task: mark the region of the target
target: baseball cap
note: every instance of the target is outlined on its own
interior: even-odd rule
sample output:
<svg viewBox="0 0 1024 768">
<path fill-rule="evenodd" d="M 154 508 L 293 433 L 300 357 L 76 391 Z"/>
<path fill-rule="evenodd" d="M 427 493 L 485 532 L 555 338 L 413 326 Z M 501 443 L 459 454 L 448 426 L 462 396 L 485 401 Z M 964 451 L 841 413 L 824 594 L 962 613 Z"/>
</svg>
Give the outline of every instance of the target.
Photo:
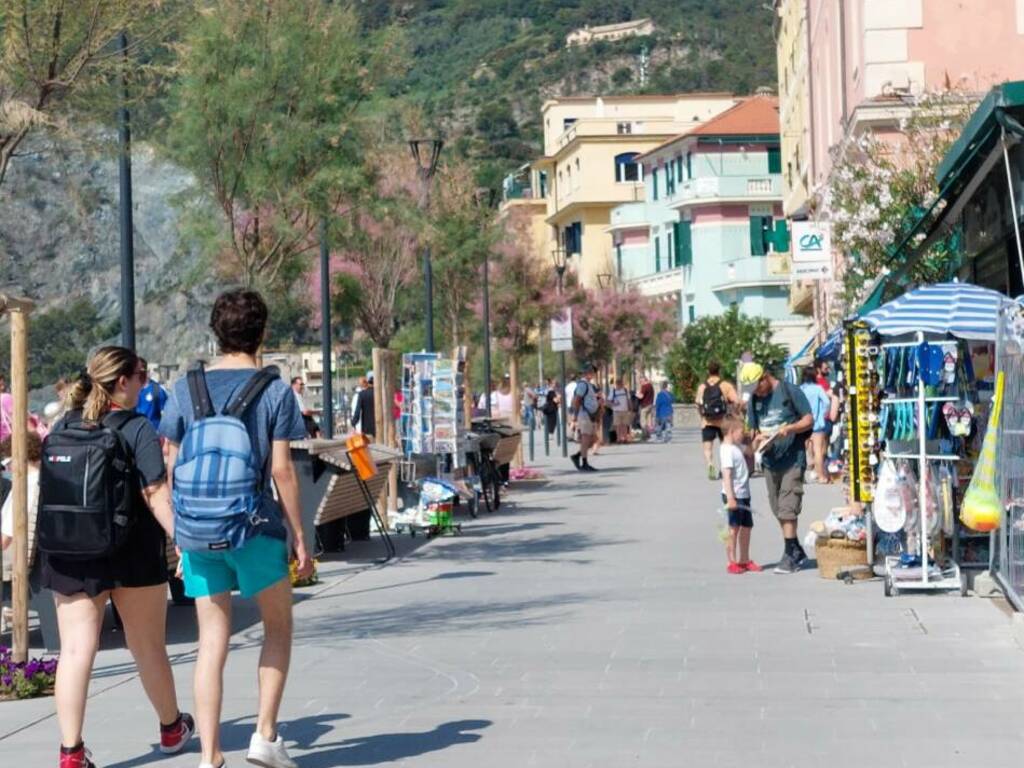
<svg viewBox="0 0 1024 768">
<path fill-rule="evenodd" d="M 759 364 L 755 362 L 748 362 L 743 364 L 740 370 L 740 384 L 746 386 L 756 384 L 765 374 L 764 368 Z"/>
</svg>

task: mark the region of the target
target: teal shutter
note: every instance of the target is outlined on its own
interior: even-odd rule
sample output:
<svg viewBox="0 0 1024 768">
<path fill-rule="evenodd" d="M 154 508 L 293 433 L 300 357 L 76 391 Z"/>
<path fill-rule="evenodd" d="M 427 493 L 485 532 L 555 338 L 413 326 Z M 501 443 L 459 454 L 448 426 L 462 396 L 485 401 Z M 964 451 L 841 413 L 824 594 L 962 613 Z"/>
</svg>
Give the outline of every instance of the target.
<svg viewBox="0 0 1024 768">
<path fill-rule="evenodd" d="M 687 179 L 693 179 L 692 161 L 692 153 L 687 151 L 686 158 L 686 169 Z"/>
<path fill-rule="evenodd" d="M 661 260 L 660 239 L 656 235 L 654 239 L 655 253 L 655 272 L 661 272 Z"/>
<path fill-rule="evenodd" d="M 658 173 L 657 169 L 652 169 L 652 199 L 656 201 L 659 199 L 658 180 Z"/>
<path fill-rule="evenodd" d="M 777 147 L 768 147 L 768 172 L 771 174 L 776 174 L 781 173 L 782 168 L 781 157 L 781 148 L 776 146 Z"/>
<path fill-rule="evenodd" d="M 691 221 L 687 220 L 681 220 L 675 224 L 676 232 L 677 265 L 681 267 L 691 266 L 693 262 L 692 235 Z"/>
<path fill-rule="evenodd" d="M 767 252 L 766 242 L 765 217 L 757 215 L 750 217 L 750 241 L 751 255 L 758 256 L 764 256 Z"/>
<path fill-rule="evenodd" d="M 774 222 L 774 232 L 772 240 L 774 246 L 774 250 L 778 253 L 787 253 L 790 249 L 790 234 L 788 228 L 788 223 L 784 218 Z"/>
</svg>

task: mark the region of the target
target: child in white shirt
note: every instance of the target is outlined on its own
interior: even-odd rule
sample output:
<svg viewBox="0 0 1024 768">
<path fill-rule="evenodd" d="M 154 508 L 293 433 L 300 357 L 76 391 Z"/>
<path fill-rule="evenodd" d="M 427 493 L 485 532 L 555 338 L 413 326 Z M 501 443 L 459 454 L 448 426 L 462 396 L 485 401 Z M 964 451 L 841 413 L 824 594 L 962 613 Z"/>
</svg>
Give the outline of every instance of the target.
<svg viewBox="0 0 1024 768">
<path fill-rule="evenodd" d="M 749 571 L 760 572 L 763 568 L 749 558 L 749 543 L 753 523 L 747 458 L 742 448 L 745 431 L 743 422 L 734 418 L 726 418 L 722 425 L 722 441 L 720 447 L 720 463 L 722 479 L 722 498 L 728 511 L 729 538 L 726 544 L 728 562 L 727 571 L 732 574 L 741 574 Z"/>
</svg>

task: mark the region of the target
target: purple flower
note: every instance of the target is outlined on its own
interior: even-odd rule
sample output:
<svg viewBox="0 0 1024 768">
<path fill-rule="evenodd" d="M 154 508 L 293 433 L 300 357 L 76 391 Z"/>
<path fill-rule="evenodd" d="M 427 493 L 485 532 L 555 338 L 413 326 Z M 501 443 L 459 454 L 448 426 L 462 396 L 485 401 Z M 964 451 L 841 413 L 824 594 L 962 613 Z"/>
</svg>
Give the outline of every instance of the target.
<svg viewBox="0 0 1024 768">
<path fill-rule="evenodd" d="M 24 667 L 24 674 L 27 679 L 30 679 L 36 675 L 41 669 L 41 663 L 37 660 L 32 660 Z"/>
<path fill-rule="evenodd" d="M 13 685 L 13 678 L 9 675 L 4 675 L 0 680 L 3 686 L 8 688 Z"/>
</svg>

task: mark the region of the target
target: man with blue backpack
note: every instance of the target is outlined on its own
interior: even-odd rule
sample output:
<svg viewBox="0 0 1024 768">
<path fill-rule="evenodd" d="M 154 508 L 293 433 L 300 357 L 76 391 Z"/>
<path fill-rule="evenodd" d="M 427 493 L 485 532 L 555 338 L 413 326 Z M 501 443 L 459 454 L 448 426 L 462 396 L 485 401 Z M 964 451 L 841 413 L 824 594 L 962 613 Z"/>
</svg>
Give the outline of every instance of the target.
<svg viewBox="0 0 1024 768">
<path fill-rule="evenodd" d="M 225 764 L 218 734 L 223 692 L 223 674 L 231 633 L 231 591 L 256 600 L 265 629 L 259 668 L 259 712 L 246 759 L 265 768 L 295 768 L 276 725 L 290 660 L 292 636 L 292 595 L 288 569 L 289 535 L 300 578 L 310 576 L 313 567 L 302 533 L 298 481 L 290 455 L 289 441 L 306 438 L 306 429 L 294 395 L 273 368 L 258 370 L 256 356 L 265 336 L 268 310 L 258 292 L 238 289 L 219 295 L 212 311 L 210 324 L 222 356 L 205 371 L 201 365 L 175 384 L 161 423 L 160 433 L 169 440 L 176 544 L 181 551 L 186 595 L 195 598 L 200 635 L 195 677 L 195 705 L 202 750 L 201 768 L 222 768 Z M 278 491 L 276 501 L 271 488 L 271 480 Z"/>
</svg>

